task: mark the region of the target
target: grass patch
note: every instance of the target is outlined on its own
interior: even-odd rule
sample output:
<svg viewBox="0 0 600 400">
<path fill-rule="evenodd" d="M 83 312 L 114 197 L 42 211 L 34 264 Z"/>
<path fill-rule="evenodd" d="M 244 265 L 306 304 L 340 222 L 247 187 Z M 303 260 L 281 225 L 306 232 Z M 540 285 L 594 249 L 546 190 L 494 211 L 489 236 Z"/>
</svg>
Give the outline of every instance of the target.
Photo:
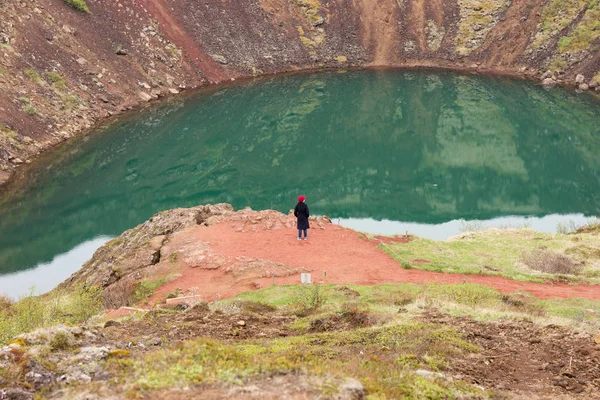
<svg viewBox="0 0 600 400">
<path fill-rule="evenodd" d="M 320 320 L 334 319 L 340 324 L 346 326 L 339 329 L 331 326 L 325 327 L 324 331 L 346 329 L 361 326 L 361 321 L 367 321 L 366 325 L 380 325 L 404 320 L 407 315 L 418 314 L 424 309 L 433 307 L 453 315 L 461 316 L 468 315 L 483 321 L 503 319 L 538 320 L 543 324 L 551 323 L 595 330 L 600 329 L 600 301 L 581 299 L 568 299 L 540 300 L 527 293 L 516 292 L 508 295 L 486 286 L 473 284 L 382 284 L 372 286 L 338 285 L 326 285 L 321 288 L 327 304 L 311 314 L 301 317 L 290 327 L 299 332 L 310 332 Z M 256 302 L 281 308 L 289 308 L 291 312 L 296 312 L 296 305 L 302 289 L 299 285 L 285 285 L 267 288 L 238 295 L 235 299 L 225 300 L 217 304 L 226 306 L 232 302 Z M 596 310 L 593 314 L 588 310 Z"/>
<path fill-rule="evenodd" d="M 46 76 L 48 80 L 54 88 L 60 91 L 65 91 L 67 88 L 66 81 L 65 83 L 64 77 L 57 72 L 53 71 L 46 73 Z"/>
<path fill-rule="evenodd" d="M 463 358 L 478 352 L 479 348 L 468 341 L 450 325 L 422 321 L 414 317 L 430 307 L 445 308 L 455 315 L 473 315 L 482 320 L 511 318 L 548 324 L 563 320 L 592 323 L 595 332 L 600 325 L 597 314 L 585 311 L 600 309 L 600 302 L 580 299 L 558 300 L 539 300 L 525 293 L 504 294 L 484 286 L 467 284 L 445 285 L 386 284 L 373 286 L 345 286 L 325 285 L 320 288 L 327 302 L 312 315 L 297 320 L 301 335 L 282 338 L 242 340 L 234 342 L 198 339 L 126 359 L 110 359 L 107 364 L 112 377 L 132 391 L 148 391 L 207 384 L 245 384 L 254 378 L 287 375 L 291 376 L 302 375 L 338 378 L 353 377 L 364 385 L 368 398 L 463 398 L 471 396 L 486 398 L 489 394 L 458 380 L 428 379 L 414 373 L 416 369 L 444 372 L 451 367 L 454 358 Z M 237 298 L 219 302 L 216 306 L 223 307 L 233 302 L 246 305 L 260 313 L 272 312 L 270 307 L 293 307 L 305 289 L 298 285 L 278 286 L 241 294 Z M 384 325 L 364 327 L 362 317 L 385 312 L 395 316 Z M 333 317 L 349 326 L 343 330 L 321 328 Z M 410 310 L 400 315 L 396 311 L 400 304 Z"/>
<path fill-rule="evenodd" d="M 40 83 L 41 81 L 40 75 L 35 69 L 31 68 L 27 68 L 24 70 L 24 74 L 32 81 L 36 83 Z"/>
<path fill-rule="evenodd" d="M 155 290 L 166 283 L 165 277 L 155 280 L 142 281 L 135 284 L 132 296 L 132 303 L 136 304 L 146 299 L 155 293 Z"/>
<path fill-rule="evenodd" d="M 63 332 L 58 332 L 52 339 L 50 343 L 50 346 L 53 351 L 61 350 L 65 350 L 69 348 L 69 338 L 67 334 Z"/>
<path fill-rule="evenodd" d="M 18 134 L 16 132 L 9 128 L 1 124 L 0 125 L 0 139 L 5 139 L 3 138 L 9 139 L 9 141 L 14 139 L 17 138 Z"/>
<path fill-rule="evenodd" d="M 548 69 L 552 71 L 560 71 L 565 69 L 569 66 L 568 65 L 567 61 L 559 55 L 557 55 L 552 59 L 548 65 Z"/>
<path fill-rule="evenodd" d="M 297 298 L 297 302 L 295 304 L 298 310 L 297 311 L 298 315 L 307 315 L 316 311 L 322 307 L 327 301 L 323 286 L 318 284 L 313 284 L 309 285 L 305 285 L 301 286 L 301 290 Z"/>
<path fill-rule="evenodd" d="M 69 94 L 67 95 L 62 96 L 62 101 L 66 109 L 69 110 L 75 109 L 77 107 L 81 104 L 81 100 L 78 96 Z"/>
<path fill-rule="evenodd" d="M 585 8 L 587 8 L 583 17 L 568 36 L 561 37 L 558 43 L 558 48 L 559 52 L 563 53 L 586 50 L 590 49 L 592 44 L 600 35 L 600 5 L 598 0 L 588 0 Z"/>
<path fill-rule="evenodd" d="M 84 322 L 99 312 L 102 308 L 100 296 L 101 288 L 80 286 L 70 291 L 62 290 L 55 290 L 44 296 L 33 296 L 33 289 L 30 296 L 26 297 L 15 303 L 4 300 L 0 303 L 0 346 L 9 342 L 14 336 L 41 328 L 61 324 L 72 324 Z"/>
<path fill-rule="evenodd" d="M 576 238 L 572 235 L 540 233 L 526 229 L 490 229 L 464 234 L 452 241 L 440 241 L 418 238 L 407 243 L 393 243 L 382 247 L 388 254 L 399 262 L 425 258 L 429 263 L 412 263 L 411 267 L 426 270 L 451 273 L 497 275 L 516 280 L 538 282 L 569 279 L 575 281 L 580 280 L 599 281 L 588 274 L 583 273 L 581 277 L 566 276 L 550 270 L 532 269 L 523 263 L 522 253 L 543 248 L 562 254 L 568 249 L 574 246 L 575 239 L 578 246 L 586 246 L 600 251 L 600 244 L 596 235 L 585 233 L 578 234 Z M 572 260 L 577 264 L 584 263 L 592 265 L 595 261 L 582 253 L 571 255 Z"/>
<path fill-rule="evenodd" d="M 89 13 L 89 9 L 85 0 L 63 0 L 67 5 L 76 10 L 82 12 Z"/>
<path fill-rule="evenodd" d="M 596 334 L 600 325 L 600 302 L 582 299 L 556 300 L 539 300 L 525 293 L 503 294 L 486 286 L 468 284 L 448 285 L 385 284 L 372 286 L 336 285 L 321 285 L 319 290 L 326 302 L 312 315 L 298 319 L 305 325 L 295 333 L 299 336 L 229 340 L 215 340 L 203 338 L 179 342 L 167 347 L 134 351 L 120 349 L 111 351 L 102 366 L 120 393 L 134 393 L 140 398 L 152 395 L 146 392 L 214 384 L 226 389 L 228 385 L 249 385 L 255 379 L 264 379 L 276 376 L 290 379 L 291 384 L 297 376 L 321 377 L 313 382 L 340 382 L 348 376 L 362 382 L 368 399 L 475 398 L 488 398 L 491 394 L 459 380 L 453 367 L 472 357 L 476 360 L 481 349 L 468 340 L 474 340 L 470 333 L 463 335 L 454 326 L 456 322 L 443 317 L 431 323 L 430 315 L 440 312 L 455 315 L 472 315 L 481 320 L 525 320 L 545 326 L 556 321 L 571 321 L 588 324 Z M 238 306 L 230 313 L 253 312 L 264 318 L 274 311 L 274 318 L 288 317 L 308 286 L 284 285 L 248 292 L 214 304 L 220 310 L 226 310 L 233 303 Z M 171 313 L 177 329 L 193 327 L 183 314 L 170 310 L 155 309 L 143 318 L 152 318 L 158 313 Z M 331 316 L 346 324 L 345 329 L 321 329 Z M 63 350 L 69 342 L 56 336 L 50 343 L 51 350 Z M 369 320 L 370 316 L 386 314 L 390 317 L 385 323 L 373 326 Z M 452 380 L 438 374 L 427 377 L 416 374 L 417 369 L 446 373 Z M 335 396 L 337 390 L 335 386 L 314 387 Z M 84 385 L 73 389 L 94 391 L 104 387 Z M 0 309 L 14 307 L 11 301 L 0 299 Z M 213 318 L 220 318 L 225 311 L 213 313 Z M 203 310 L 210 314 L 207 304 L 202 304 Z M 167 327 L 171 327 L 171 321 L 164 321 Z M 398 314 L 398 306 L 406 310 Z"/>
<path fill-rule="evenodd" d="M 34 116 L 38 114 L 38 111 L 36 107 L 30 104 L 23 107 L 23 111 L 28 115 L 30 116 Z"/>
<path fill-rule="evenodd" d="M 155 390 L 201 384 L 222 383 L 239 384 L 254 376 L 267 375 L 304 374 L 344 378 L 349 375 L 361 381 L 372 398 L 422 398 L 423 393 L 434 393 L 442 398 L 452 398 L 460 394 L 483 394 L 480 390 L 458 381 L 424 379 L 414 374 L 412 367 L 437 365 L 440 369 L 445 367 L 447 358 L 459 354 L 468 354 L 479 350 L 450 327 L 413 321 L 408 321 L 394 326 L 359 329 L 351 331 L 308 335 L 267 341 L 253 340 L 229 343 L 203 339 L 191 341 L 160 351 L 155 351 L 135 360 L 110 360 L 109 365 L 117 380 L 135 376 L 134 382 L 128 378 L 133 390 Z M 400 361 L 409 355 L 413 361 L 413 366 L 406 366 Z"/>
<path fill-rule="evenodd" d="M 537 33 L 534 40 L 530 46 L 533 49 L 539 48 L 543 44 L 553 37 L 559 34 L 564 29 L 572 23 L 582 10 L 586 7 L 590 0 L 550 0 L 543 9 Z"/>
</svg>

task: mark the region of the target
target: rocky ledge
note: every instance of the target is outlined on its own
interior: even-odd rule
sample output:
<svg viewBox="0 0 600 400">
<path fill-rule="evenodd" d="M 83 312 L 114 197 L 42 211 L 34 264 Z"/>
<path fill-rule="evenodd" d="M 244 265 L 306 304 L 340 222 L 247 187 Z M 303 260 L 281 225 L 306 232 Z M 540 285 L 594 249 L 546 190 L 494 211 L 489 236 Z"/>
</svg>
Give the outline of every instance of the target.
<svg viewBox="0 0 600 400">
<path fill-rule="evenodd" d="M 230 204 L 215 204 L 184 209 L 180 208 L 159 213 L 147 221 L 113 239 L 97 250 L 91 260 L 62 284 L 62 288 L 82 284 L 102 287 L 105 307 L 112 308 L 134 305 L 132 294 L 138 284 L 158 279 L 163 283 L 181 278 L 180 270 L 206 271 L 205 277 L 193 277 L 197 282 L 189 296 L 201 291 L 204 300 L 213 300 L 221 296 L 218 292 L 218 288 L 247 286 L 249 290 L 259 288 L 261 279 L 297 275 L 308 270 L 269 260 L 221 253 L 213 248 L 210 243 L 198 236 L 199 228 L 220 224 L 227 224 L 237 232 L 272 231 L 294 228 L 296 222 L 291 212 L 287 215 L 273 210 L 255 211 L 248 208 L 235 212 Z M 310 218 L 312 229 L 322 229 L 332 221 L 326 216 Z M 227 282 L 213 282 L 209 280 L 211 271 L 218 274 L 218 279 L 228 278 Z"/>
</svg>

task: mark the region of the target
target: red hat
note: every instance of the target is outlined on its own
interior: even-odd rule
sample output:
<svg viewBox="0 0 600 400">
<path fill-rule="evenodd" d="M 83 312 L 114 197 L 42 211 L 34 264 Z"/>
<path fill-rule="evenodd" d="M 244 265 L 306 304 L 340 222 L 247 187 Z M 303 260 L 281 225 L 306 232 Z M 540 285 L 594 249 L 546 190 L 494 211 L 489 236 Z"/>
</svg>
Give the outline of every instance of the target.
<svg viewBox="0 0 600 400">
<path fill-rule="evenodd" d="M 302 195 L 298 197 L 298 201 L 300 202 L 304 202 L 306 199 L 307 198 L 303 195 Z"/>
</svg>

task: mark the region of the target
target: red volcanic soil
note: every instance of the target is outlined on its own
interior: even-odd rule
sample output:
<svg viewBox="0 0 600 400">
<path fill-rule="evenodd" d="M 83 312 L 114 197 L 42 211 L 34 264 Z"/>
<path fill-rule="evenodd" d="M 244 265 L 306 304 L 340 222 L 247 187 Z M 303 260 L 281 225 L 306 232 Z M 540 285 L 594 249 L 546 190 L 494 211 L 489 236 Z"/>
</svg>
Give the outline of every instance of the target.
<svg viewBox="0 0 600 400">
<path fill-rule="evenodd" d="M 600 299 L 600 285 L 587 285 L 541 284 L 515 281 L 501 277 L 480 275 L 447 274 L 413 269 L 407 270 L 378 248 L 380 240 L 368 240 L 354 231 L 329 223 L 320 224 L 314 229 L 310 229 L 308 241 L 297 241 L 295 230 L 289 219 L 287 224 L 275 229 L 266 228 L 262 225 L 252 225 L 250 229 L 244 229 L 238 224 L 226 221 L 210 226 L 196 226 L 177 233 L 170 240 L 169 247 L 173 249 L 203 243 L 209 250 L 211 260 L 218 260 L 217 265 L 206 265 L 191 267 L 189 260 L 184 257 L 177 263 L 179 278 L 161 287 L 150 302 L 164 298 L 167 293 L 178 288 L 188 292 L 191 288 L 205 300 L 210 301 L 234 296 L 239 293 L 271 285 L 273 273 L 277 284 L 291 284 L 300 283 L 300 272 L 311 272 L 314 282 L 323 282 L 323 271 L 326 271 L 325 283 L 368 285 L 386 283 L 436 283 L 453 284 L 470 283 L 486 285 L 502 292 L 526 291 L 541 299 L 579 297 L 591 299 Z M 256 265 L 248 267 L 248 260 L 255 260 Z M 245 267 L 240 267 L 240 260 L 245 260 Z"/>
</svg>

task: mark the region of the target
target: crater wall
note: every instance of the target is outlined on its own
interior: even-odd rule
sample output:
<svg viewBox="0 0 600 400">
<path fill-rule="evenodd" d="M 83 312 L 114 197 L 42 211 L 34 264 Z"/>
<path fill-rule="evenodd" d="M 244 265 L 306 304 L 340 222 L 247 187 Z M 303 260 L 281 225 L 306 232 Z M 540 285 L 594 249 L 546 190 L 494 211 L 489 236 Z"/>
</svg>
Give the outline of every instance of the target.
<svg viewBox="0 0 600 400">
<path fill-rule="evenodd" d="M 436 67 L 508 74 L 542 80 L 547 84 L 576 85 L 582 89 L 600 89 L 600 27 L 600 5 L 597 0 L 203 0 L 122 0 L 118 1 L 86 0 L 90 13 L 74 10 L 62 0 L 0 0 L 0 182 L 6 181 L 18 166 L 28 163 L 38 154 L 110 117 L 138 107 L 160 97 L 177 94 L 186 89 L 247 77 L 308 69 L 360 67 Z"/>
</svg>

